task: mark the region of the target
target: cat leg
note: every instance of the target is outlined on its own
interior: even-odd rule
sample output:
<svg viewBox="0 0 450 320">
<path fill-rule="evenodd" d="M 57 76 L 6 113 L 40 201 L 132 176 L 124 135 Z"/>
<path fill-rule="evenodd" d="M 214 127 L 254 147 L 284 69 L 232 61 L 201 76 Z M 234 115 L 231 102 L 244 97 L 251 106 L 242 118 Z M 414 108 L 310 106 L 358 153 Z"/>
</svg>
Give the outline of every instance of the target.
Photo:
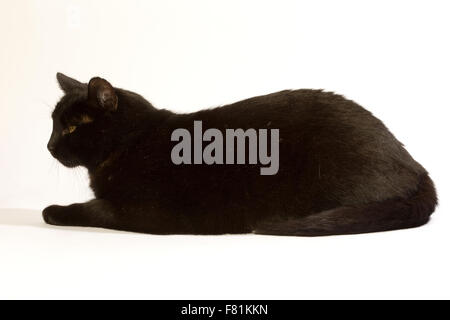
<svg viewBox="0 0 450 320">
<path fill-rule="evenodd" d="M 113 207 L 108 201 L 100 199 L 96 199 L 83 203 L 77 203 L 66 206 L 53 205 L 48 207 L 43 210 L 43 218 L 45 222 L 52 225 L 67 226 L 103 227 L 104 228 L 114 228 L 118 225 L 117 216 Z"/>
<path fill-rule="evenodd" d="M 78 203 L 65 206 L 52 205 L 44 209 L 43 216 L 45 222 L 52 225 L 67 226 L 72 226 L 95 227 L 127 231 L 156 234 L 173 234 L 194 233 L 191 223 L 183 217 L 172 215 L 164 214 L 155 209 L 151 210 L 141 209 L 131 206 L 122 205 L 119 209 L 106 200 L 100 199 L 95 199 L 84 203 Z"/>
<path fill-rule="evenodd" d="M 369 204 L 358 207 L 341 207 L 316 213 L 302 217 L 281 218 L 262 221 L 256 225 L 253 232 L 259 234 L 298 236 L 316 236 L 363 233 L 393 230 L 417 227 L 426 224 L 437 203 L 437 199 L 433 183 L 428 176 L 424 176 L 420 182 L 415 193 L 408 198 L 395 198 Z"/>
</svg>

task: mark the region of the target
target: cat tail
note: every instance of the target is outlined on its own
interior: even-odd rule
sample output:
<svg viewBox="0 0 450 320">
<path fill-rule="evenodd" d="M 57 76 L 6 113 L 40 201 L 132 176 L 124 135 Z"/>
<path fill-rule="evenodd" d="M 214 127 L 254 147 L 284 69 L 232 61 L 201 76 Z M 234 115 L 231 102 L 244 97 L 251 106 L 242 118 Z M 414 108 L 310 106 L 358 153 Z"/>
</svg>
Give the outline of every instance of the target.
<svg viewBox="0 0 450 320">
<path fill-rule="evenodd" d="M 420 181 L 416 190 L 407 198 L 394 198 L 378 202 L 372 203 L 359 207 L 341 207 L 316 213 L 303 217 L 296 217 L 262 222 L 256 226 L 254 233 L 261 234 L 299 236 L 317 236 L 365 233 L 417 227 L 427 223 L 437 204 L 437 197 L 433 182 L 426 173 Z"/>
</svg>

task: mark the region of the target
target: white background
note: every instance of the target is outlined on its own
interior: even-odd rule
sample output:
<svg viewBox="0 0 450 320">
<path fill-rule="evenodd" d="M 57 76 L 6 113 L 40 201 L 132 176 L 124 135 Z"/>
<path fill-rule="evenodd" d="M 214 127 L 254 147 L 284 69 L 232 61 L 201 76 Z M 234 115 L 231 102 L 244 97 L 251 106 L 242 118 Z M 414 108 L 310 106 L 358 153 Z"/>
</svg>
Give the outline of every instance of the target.
<svg viewBox="0 0 450 320">
<path fill-rule="evenodd" d="M 447 1 L 108 1 L 32 1 L 0 1 L 0 209 L 0 225 L 0 298 L 395 298 L 450 298 L 450 261 L 448 250 L 450 219 L 446 211 L 449 187 L 448 172 L 449 153 L 447 148 L 450 72 L 450 8 Z M 57 70 L 85 82 L 94 76 L 103 76 L 114 85 L 138 92 L 158 107 L 187 112 L 289 88 L 322 88 L 340 93 L 369 109 L 385 123 L 410 152 L 430 173 L 438 189 L 440 204 L 430 224 L 417 229 L 366 235 L 313 238 L 246 236 L 154 236 L 92 229 L 58 228 L 44 225 L 39 214 L 46 205 L 85 201 L 91 197 L 85 170 L 68 170 L 53 160 L 45 148 L 51 129 L 50 112 L 62 94 L 54 78 Z"/>
</svg>

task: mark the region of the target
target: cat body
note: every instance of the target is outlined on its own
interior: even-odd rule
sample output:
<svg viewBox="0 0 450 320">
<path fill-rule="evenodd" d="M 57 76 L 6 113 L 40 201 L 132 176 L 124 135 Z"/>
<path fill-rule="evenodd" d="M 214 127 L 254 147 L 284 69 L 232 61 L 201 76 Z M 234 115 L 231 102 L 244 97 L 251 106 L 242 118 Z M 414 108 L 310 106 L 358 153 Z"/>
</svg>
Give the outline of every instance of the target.
<svg viewBox="0 0 450 320">
<path fill-rule="evenodd" d="M 86 203 L 63 206 L 50 206 L 43 211 L 45 221 L 51 224 L 101 227 L 157 234 L 204 234 L 251 233 L 310 236 L 369 232 L 414 227 L 425 224 L 434 210 L 437 200 L 433 184 L 425 169 L 415 161 L 382 123 L 369 112 L 357 104 L 339 95 L 319 90 L 288 90 L 248 99 L 228 105 L 187 114 L 176 114 L 164 109 L 157 109 L 138 94 L 112 87 L 105 79 L 93 78 L 87 85 L 58 73 L 58 81 L 65 94 L 53 112 L 54 128 L 48 148 L 60 162 L 69 167 L 81 165 L 87 167 L 95 199 Z M 260 175 L 261 164 L 194 164 L 174 164 L 170 156 L 176 143 L 171 136 L 176 129 L 186 129 L 194 136 L 194 121 L 201 121 L 203 130 L 216 129 L 225 135 L 226 129 L 277 129 L 279 133 L 278 150 L 278 166 L 276 174 Z"/>
</svg>

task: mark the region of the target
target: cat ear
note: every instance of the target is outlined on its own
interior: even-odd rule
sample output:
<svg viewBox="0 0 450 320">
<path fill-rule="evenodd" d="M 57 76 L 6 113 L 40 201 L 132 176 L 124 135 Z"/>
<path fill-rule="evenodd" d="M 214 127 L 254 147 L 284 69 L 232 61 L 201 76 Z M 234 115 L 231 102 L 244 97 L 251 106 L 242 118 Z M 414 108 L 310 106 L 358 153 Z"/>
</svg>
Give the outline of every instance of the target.
<svg viewBox="0 0 450 320">
<path fill-rule="evenodd" d="M 98 77 L 94 77 L 89 81 L 88 88 L 88 96 L 89 100 L 94 101 L 97 105 L 106 110 L 111 111 L 116 111 L 118 104 L 118 98 L 115 92 L 115 90 L 109 82 L 103 79 Z"/>
<path fill-rule="evenodd" d="M 78 81 L 63 74 L 58 72 L 56 75 L 57 80 L 61 89 L 66 93 L 67 93 L 76 89 L 82 88 L 85 84 L 82 83 Z"/>
</svg>

